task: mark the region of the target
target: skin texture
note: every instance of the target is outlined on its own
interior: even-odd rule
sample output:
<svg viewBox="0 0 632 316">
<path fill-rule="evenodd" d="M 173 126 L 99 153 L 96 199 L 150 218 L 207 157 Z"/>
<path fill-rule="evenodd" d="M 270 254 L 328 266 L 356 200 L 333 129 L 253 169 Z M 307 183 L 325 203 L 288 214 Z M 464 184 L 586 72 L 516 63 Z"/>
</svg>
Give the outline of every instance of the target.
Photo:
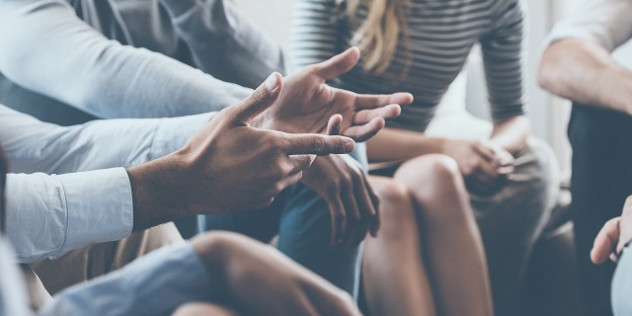
<svg viewBox="0 0 632 316">
<path fill-rule="evenodd" d="M 272 203 L 274 197 L 286 187 L 300 181 L 301 172 L 312 164 L 315 155 L 324 155 L 332 153 L 350 153 L 355 147 L 353 140 L 345 137 L 314 134 L 292 134 L 255 128 L 249 124 L 255 117 L 275 102 L 282 88 L 280 75 L 274 74 L 255 91 L 252 96 L 238 104 L 228 107 L 217 115 L 180 150 L 162 158 L 128 170 L 132 184 L 135 214 L 134 229 L 142 229 L 168 220 L 174 216 L 192 214 L 224 214 L 263 207 Z"/>
<path fill-rule="evenodd" d="M 247 315 L 342 315 L 346 316 L 360 315 L 353 300 L 349 295 L 283 255 L 273 247 L 256 242 L 244 236 L 223 232 L 206 234 L 195 238 L 191 241 L 193 248 L 207 267 L 212 279 L 217 281 L 225 296 L 221 303 L 234 308 L 237 313 Z"/>
<path fill-rule="evenodd" d="M 356 246 L 363 241 L 368 231 L 372 236 L 376 236 L 380 226 L 379 201 L 368 181 L 365 172 L 357 162 L 348 156 L 329 155 L 317 157 L 312 166 L 304 172 L 302 182 L 326 201 L 329 207 L 332 220 L 332 245 L 339 245 L 346 244 L 350 246 Z M 341 127 L 342 115 L 336 115 L 331 118 L 327 134 L 332 135 L 338 134 Z"/>
<path fill-rule="evenodd" d="M 539 66 L 538 80 L 541 87 L 559 96 L 584 104 L 597 106 L 618 111 L 632 115 L 632 72 L 618 64 L 607 50 L 595 43 L 578 39 L 565 39 L 551 44 L 544 53 Z"/>
<path fill-rule="evenodd" d="M 493 132 L 489 139 L 476 141 L 429 137 L 421 133 L 392 129 L 384 129 L 368 141 L 368 156 L 370 161 L 404 161 L 395 174 L 394 180 L 405 186 L 410 193 L 417 220 L 418 232 L 415 236 L 413 229 L 403 229 L 397 234 L 393 234 L 389 242 L 368 242 L 365 251 L 369 253 L 392 253 L 381 258 L 375 255 L 365 261 L 374 260 L 375 269 L 366 269 L 365 280 L 376 278 L 374 287 L 367 281 L 368 300 L 374 300 L 371 307 L 385 314 L 418 315 L 416 311 L 425 311 L 423 315 L 433 315 L 435 310 L 444 315 L 494 315 L 487 268 L 481 237 L 474 219 L 469 197 L 470 193 L 485 195 L 494 194 L 503 188 L 506 180 L 514 170 L 514 154 L 525 148 L 530 129 L 528 118 L 517 116 L 503 121 L 495 122 Z M 398 225 L 386 221 L 401 217 L 388 215 L 394 212 L 406 212 L 405 202 L 392 203 L 386 206 L 383 200 L 381 206 L 383 236 L 389 226 L 402 227 L 410 224 L 402 220 Z M 394 288 L 384 292 L 379 285 L 388 283 L 388 278 L 405 280 L 401 292 Z M 413 250 L 416 239 L 422 239 L 422 259 Z M 435 303 L 434 309 L 427 305 L 428 295 Z M 410 265 L 400 265 L 401 262 L 414 262 Z M 433 276 L 426 282 L 423 275 Z M 394 261 L 399 267 L 391 267 Z M 419 263 L 423 258 L 424 264 Z"/>
<path fill-rule="evenodd" d="M 368 240 L 365 249 L 364 279 L 366 283 L 367 300 L 373 313 L 377 315 L 387 314 L 408 315 L 434 315 L 438 312 L 442 315 L 493 315 L 493 310 L 488 276 L 482 241 L 469 202 L 469 197 L 462 177 L 455 161 L 448 156 L 432 154 L 410 160 L 403 164 L 395 174 L 394 179 L 371 177 L 370 181 L 375 187 L 381 200 L 382 228 L 378 238 Z M 457 302 L 453 297 L 460 297 Z"/>
<path fill-rule="evenodd" d="M 401 113 L 400 105 L 412 104 L 413 98 L 410 93 L 398 93 L 387 95 L 374 95 L 358 94 L 340 89 L 334 88 L 326 84 L 326 80 L 334 78 L 351 70 L 357 63 L 360 56 L 357 48 L 350 48 L 344 52 L 324 62 L 305 67 L 298 72 L 285 78 L 284 82 L 285 88 L 279 97 L 277 105 L 271 107 L 252 123 L 256 126 L 293 133 L 311 132 L 316 133 L 326 133 L 328 120 L 334 115 L 338 114 L 343 117 L 340 129 L 341 134 L 352 138 L 359 142 L 364 141 L 373 136 L 384 126 L 384 119 L 395 118 Z"/>
<path fill-rule="evenodd" d="M 519 116 L 507 120 L 494 123 L 494 129 L 490 139 L 477 141 L 429 137 L 422 133 L 385 128 L 367 142 L 369 160 L 373 162 L 406 160 L 430 153 L 438 153 L 447 155 L 455 159 L 470 189 L 476 190 L 482 193 L 492 193 L 502 187 L 502 178 L 513 172 L 514 155 L 525 147 L 530 128 L 528 118 Z"/>
<path fill-rule="evenodd" d="M 607 222 L 600 231 L 595 239 L 590 255 L 592 262 L 596 264 L 603 264 L 609 258 L 616 262 L 617 257 L 619 256 L 626 243 L 632 240 L 632 195 L 626 201 L 621 217 L 614 218 Z"/>
<path fill-rule="evenodd" d="M 336 134 L 348 135 L 357 140 L 364 140 L 376 133 L 384 126 L 384 120 L 398 116 L 401 111 L 400 104 L 412 103 L 412 95 L 405 93 L 386 95 L 361 95 L 329 87 L 324 81 L 350 70 L 359 60 L 358 49 L 352 48 L 326 61 L 307 67 L 295 75 L 282 79 L 275 73 L 247 99 L 220 112 L 209 124 L 196 134 L 184 148 L 172 154 L 139 167 L 129 169 L 135 204 L 135 230 L 141 229 L 191 214 L 219 214 L 263 207 L 270 204 L 278 192 L 301 179 L 302 171 L 311 165 L 316 155 L 349 153 L 353 146 L 350 139 L 337 136 L 287 134 L 279 131 L 295 133 L 320 133 L 328 131 L 328 124 L 336 124 Z M 375 212 L 352 214 L 346 225 L 361 221 L 371 222 L 370 227 L 377 227 Z M 358 205 L 370 205 L 376 202 L 366 199 L 366 188 L 353 191 L 362 197 Z M 322 192 L 327 183 L 312 181 L 315 190 Z M 334 227 L 343 227 L 336 215 Z M 348 169 L 346 176 L 352 177 L 354 171 Z M 358 233 L 362 230 L 347 229 Z"/>
</svg>

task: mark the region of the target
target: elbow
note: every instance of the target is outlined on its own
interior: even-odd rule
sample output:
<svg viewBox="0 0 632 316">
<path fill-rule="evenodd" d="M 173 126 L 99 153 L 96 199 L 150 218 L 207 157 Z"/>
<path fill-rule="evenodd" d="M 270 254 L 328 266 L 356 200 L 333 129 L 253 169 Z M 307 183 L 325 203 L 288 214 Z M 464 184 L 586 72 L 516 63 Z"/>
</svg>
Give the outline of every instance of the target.
<svg viewBox="0 0 632 316">
<path fill-rule="evenodd" d="M 537 78 L 538 84 L 541 88 L 551 92 L 555 93 L 556 88 L 556 84 L 560 82 L 560 70 L 559 63 L 556 62 L 555 57 L 555 52 L 551 51 L 551 48 L 548 48 L 545 52 L 539 64 Z"/>
</svg>

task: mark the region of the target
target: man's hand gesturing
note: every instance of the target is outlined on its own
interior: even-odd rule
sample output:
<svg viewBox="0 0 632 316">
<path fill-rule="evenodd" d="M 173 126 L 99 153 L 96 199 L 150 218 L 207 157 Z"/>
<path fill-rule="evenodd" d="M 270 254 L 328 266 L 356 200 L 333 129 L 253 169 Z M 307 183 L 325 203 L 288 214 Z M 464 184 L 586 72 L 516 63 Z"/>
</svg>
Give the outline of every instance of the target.
<svg viewBox="0 0 632 316">
<path fill-rule="evenodd" d="M 305 67 L 296 73 L 284 78 L 285 87 L 277 102 L 256 119 L 253 125 L 264 128 L 296 133 L 325 133 L 328 121 L 334 114 L 341 114 L 343 118 L 341 129 L 341 134 L 352 138 L 357 141 L 364 141 L 375 135 L 385 124 L 385 119 L 392 119 L 400 115 L 401 111 L 400 105 L 410 104 L 413 100 L 413 96 L 408 93 L 398 93 L 386 95 L 374 95 L 358 94 L 345 90 L 334 88 L 326 84 L 326 80 L 332 79 L 349 71 L 356 65 L 359 59 L 359 49 L 352 48 L 323 62 Z"/>
<path fill-rule="evenodd" d="M 348 137 L 313 134 L 292 134 L 255 128 L 250 125 L 254 118 L 275 103 L 282 90 L 282 77 L 275 72 L 247 99 L 220 112 L 203 128 L 195 134 L 181 150 L 149 163 L 128 170 L 133 190 L 135 215 L 134 220 L 134 229 L 141 229 L 171 219 L 191 214 L 209 214 L 218 215 L 259 208 L 269 205 L 281 190 L 301 180 L 302 172 L 312 164 L 316 155 L 339 154 L 350 153 L 355 147 L 354 141 Z"/>
</svg>

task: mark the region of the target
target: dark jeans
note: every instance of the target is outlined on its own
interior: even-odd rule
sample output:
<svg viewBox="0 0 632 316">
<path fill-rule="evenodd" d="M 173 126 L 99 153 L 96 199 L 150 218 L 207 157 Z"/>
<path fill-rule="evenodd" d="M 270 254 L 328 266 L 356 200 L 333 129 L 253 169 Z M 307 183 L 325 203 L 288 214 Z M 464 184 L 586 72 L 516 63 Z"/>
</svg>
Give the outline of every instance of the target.
<svg viewBox="0 0 632 316">
<path fill-rule="evenodd" d="M 632 192 L 632 117 L 621 113 L 575 104 L 573 108 L 568 134 L 573 150 L 571 191 L 573 199 L 571 207 L 574 222 L 576 249 L 584 295 L 584 301 L 589 315 L 607 316 L 612 314 L 610 300 L 611 282 L 615 266 L 611 262 L 598 266 L 591 263 L 589 256 L 595 236 L 606 221 L 621 214 L 625 200 Z"/>
<path fill-rule="evenodd" d="M 359 247 L 352 248 L 345 246 L 335 247 L 331 246 L 331 218 L 328 207 L 325 201 L 300 182 L 288 188 L 276 197 L 272 205 L 263 209 L 250 211 L 224 216 L 205 216 L 202 225 L 202 230 L 228 230 L 243 234 L 264 242 L 268 242 L 278 233 L 278 249 L 289 257 L 357 298 L 359 285 L 361 252 Z M 358 161 L 366 168 L 368 164 L 364 145 L 359 143 L 356 150 L 351 156 Z"/>
</svg>

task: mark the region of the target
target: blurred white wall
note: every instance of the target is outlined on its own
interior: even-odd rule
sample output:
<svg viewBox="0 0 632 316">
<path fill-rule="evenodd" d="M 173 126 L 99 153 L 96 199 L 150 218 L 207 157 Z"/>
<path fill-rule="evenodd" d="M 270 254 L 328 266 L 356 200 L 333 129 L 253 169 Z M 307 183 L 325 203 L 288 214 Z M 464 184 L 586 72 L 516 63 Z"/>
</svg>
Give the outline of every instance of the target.
<svg viewBox="0 0 632 316">
<path fill-rule="evenodd" d="M 567 140 L 566 131 L 570 106 L 567 101 L 551 96 L 536 85 L 538 61 L 542 42 L 554 23 L 564 17 L 573 14 L 574 10 L 583 0 L 527 0 L 530 20 L 529 27 L 529 42 L 528 47 L 529 57 L 528 61 L 529 79 L 527 91 L 530 102 L 529 115 L 532 121 L 532 130 L 534 135 L 547 141 L 552 145 L 560 163 L 561 168 L 565 173 L 570 171 L 570 147 Z M 289 45 L 289 26 L 293 0 L 232 0 L 242 7 L 246 13 L 250 16 L 267 32 L 279 41 L 282 46 L 287 49 Z M 468 66 L 467 105 L 468 110 L 478 116 L 487 117 L 487 112 L 484 82 L 480 68 L 476 66 Z M 625 47 L 616 53 L 622 63 L 632 68 L 632 44 Z"/>
</svg>

